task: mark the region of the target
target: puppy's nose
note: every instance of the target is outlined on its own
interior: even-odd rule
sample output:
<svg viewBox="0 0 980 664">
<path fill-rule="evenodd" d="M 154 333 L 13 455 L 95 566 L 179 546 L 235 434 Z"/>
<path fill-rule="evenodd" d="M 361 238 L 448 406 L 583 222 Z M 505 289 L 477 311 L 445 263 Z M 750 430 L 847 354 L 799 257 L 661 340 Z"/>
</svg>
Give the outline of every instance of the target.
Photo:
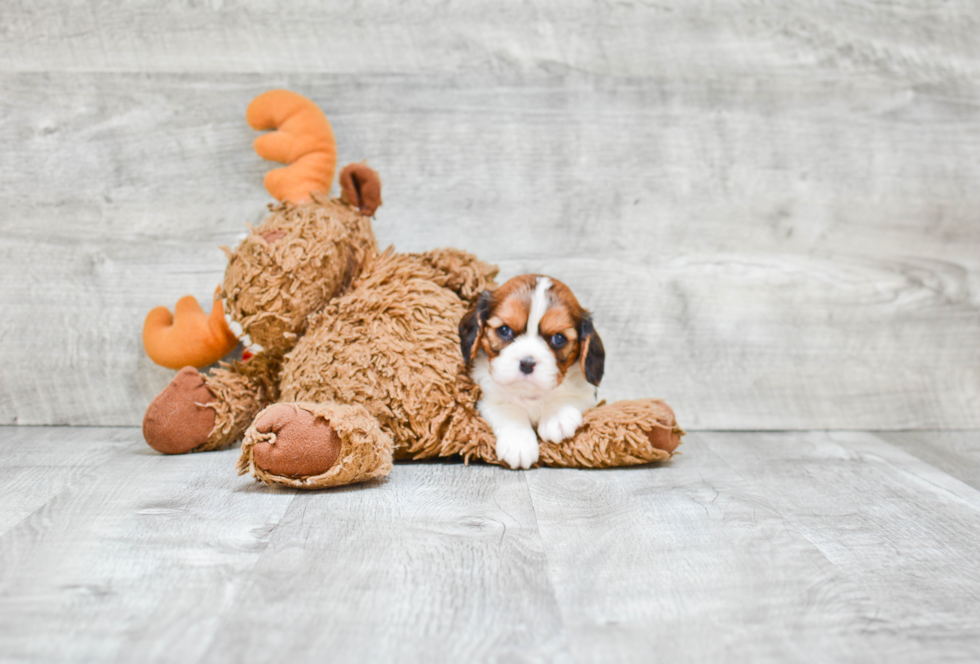
<svg viewBox="0 0 980 664">
<path fill-rule="evenodd" d="M 520 371 L 524 374 L 528 375 L 532 373 L 537 362 L 532 357 L 527 357 L 520 360 Z"/>
</svg>

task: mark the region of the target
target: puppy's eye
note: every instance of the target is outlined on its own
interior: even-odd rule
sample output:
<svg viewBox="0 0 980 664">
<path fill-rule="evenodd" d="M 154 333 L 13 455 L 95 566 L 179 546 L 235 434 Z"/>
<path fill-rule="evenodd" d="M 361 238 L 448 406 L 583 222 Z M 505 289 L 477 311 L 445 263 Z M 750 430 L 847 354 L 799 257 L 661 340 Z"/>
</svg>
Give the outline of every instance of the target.
<svg viewBox="0 0 980 664">
<path fill-rule="evenodd" d="M 508 341 L 512 339 L 514 335 L 513 331 L 510 327 L 505 325 L 502 325 L 496 328 L 497 335 L 504 341 Z"/>
<path fill-rule="evenodd" d="M 567 343 L 567 339 L 562 333 L 557 333 L 552 335 L 550 339 L 550 343 L 553 348 L 558 349 L 564 347 Z"/>
</svg>

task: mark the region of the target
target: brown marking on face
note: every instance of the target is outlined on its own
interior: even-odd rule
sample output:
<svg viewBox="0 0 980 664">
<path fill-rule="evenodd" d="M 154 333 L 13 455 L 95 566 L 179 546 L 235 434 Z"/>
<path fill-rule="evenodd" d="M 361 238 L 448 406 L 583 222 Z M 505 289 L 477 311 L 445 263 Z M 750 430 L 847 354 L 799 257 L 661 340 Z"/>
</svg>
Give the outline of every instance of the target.
<svg viewBox="0 0 980 664">
<path fill-rule="evenodd" d="M 537 277 L 533 275 L 523 275 L 510 279 L 493 293 L 486 329 L 481 339 L 481 346 L 492 361 L 512 340 L 523 333 L 526 326 Z M 498 331 L 503 325 L 513 330 L 510 339 L 504 339 Z"/>
<path fill-rule="evenodd" d="M 558 385 L 563 380 L 567 372 L 579 358 L 578 328 L 582 320 L 587 314 L 567 285 L 552 278 L 552 285 L 548 292 L 549 306 L 539 325 L 540 335 L 548 344 L 555 356 L 558 369 Z M 566 339 L 565 345 L 556 349 L 552 343 L 552 337 L 557 334 L 563 334 Z"/>
<path fill-rule="evenodd" d="M 505 325 L 509 327 L 517 334 L 523 333 L 527 324 L 531 299 L 530 295 L 516 294 L 504 300 L 494 309 L 489 324 L 495 328 Z"/>
</svg>

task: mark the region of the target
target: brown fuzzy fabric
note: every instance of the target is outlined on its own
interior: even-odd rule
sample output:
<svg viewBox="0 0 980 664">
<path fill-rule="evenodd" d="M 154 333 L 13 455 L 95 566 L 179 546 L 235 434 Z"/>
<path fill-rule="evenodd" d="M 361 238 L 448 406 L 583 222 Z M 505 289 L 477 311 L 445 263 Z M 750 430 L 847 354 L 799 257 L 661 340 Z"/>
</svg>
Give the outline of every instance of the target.
<svg viewBox="0 0 980 664">
<path fill-rule="evenodd" d="M 347 485 L 384 476 L 391 470 L 392 444 L 390 437 L 381 430 L 376 420 L 361 407 L 303 402 L 289 405 L 297 409 L 302 409 L 327 422 L 340 440 L 340 448 L 337 456 L 338 460 L 329 470 L 312 476 L 298 477 L 271 473 L 255 463 L 255 447 L 259 444 L 270 444 L 292 447 L 300 447 L 306 444 L 299 436 L 281 439 L 272 431 L 261 433 L 257 424 L 252 426 L 246 431 L 241 456 L 236 464 L 239 474 L 251 473 L 255 478 L 270 484 L 275 483 L 305 489 Z M 260 423 L 265 414 L 272 409 L 282 407 L 277 405 L 265 410 L 255 419 Z M 284 450 L 283 455 L 288 456 L 292 450 Z"/>
<path fill-rule="evenodd" d="M 494 280 L 499 271 L 497 267 L 479 260 L 470 254 L 456 249 L 446 248 L 417 254 L 407 255 L 426 264 L 434 270 L 427 276 L 438 285 L 450 289 L 469 304 L 478 297 L 481 292 L 496 287 Z"/>
<path fill-rule="evenodd" d="M 605 468 L 645 464 L 669 459 L 680 444 L 684 431 L 678 426 L 672 409 L 661 400 L 622 401 L 596 407 L 583 413 L 583 425 L 571 439 L 558 444 L 541 441 L 540 465 L 556 467 Z"/>
<path fill-rule="evenodd" d="M 322 309 L 330 299 L 343 292 L 361 271 L 363 266 L 376 252 L 376 244 L 369 219 L 347 205 L 334 199 L 298 205 L 285 203 L 270 208 L 273 213 L 244 240 L 230 257 L 220 296 L 226 298 L 226 310 L 247 332 L 252 340 L 269 352 L 282 354 L 289 350 L 305 330 L 308 316 Z"/>
</svg>

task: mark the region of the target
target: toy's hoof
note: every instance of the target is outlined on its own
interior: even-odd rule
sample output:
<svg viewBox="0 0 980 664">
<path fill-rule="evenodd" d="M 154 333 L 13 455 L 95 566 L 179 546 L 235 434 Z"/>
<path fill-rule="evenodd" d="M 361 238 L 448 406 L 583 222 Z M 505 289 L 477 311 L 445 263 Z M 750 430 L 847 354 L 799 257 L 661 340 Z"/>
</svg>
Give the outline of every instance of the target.
<svg viewBox="0 0 980 664">
<path fill-rule="evenodd" d="M 659 450 L 672 454 L 681 442 L 681 437 L 685 433 L 676 425 L 676 418 L 672 409 L 665 403 L 660 402 L 663 413 L 657 421 L 662 425 L 653 428 L 645 432 L 653 448 Z"/>
<path fill-rule="evenodd" d="M 181 454 L 191 451 L 207 442 L 214 425 L 215 411 L 205 405 L 215 401 L 215 397 L 205 384 L 199 372 L 194 367 L 185 367 L 179 371 L 170 383 L 148 406 L 143 421 L 143 436 L 151 448 L 165 454 Z"/>
<path fill-rule="evenodd" d="M 328 421 L 296 405 L 278 404 L 267 409 L 254 424 L 256 431 L 262 434 L 275 434 L 255 443 L 253 450 L 254 465 L 275 476 L 299 478 L 320 475 L 331 469 L 337 461 L 341 447 L 341 439 Z"/>
<path fill-rule="evenodd" d="M 277 403 L 260 412 L 244 436 L 241 455 L 237 463 L 239 474 L 250 474 L 267 484 L 278 484 L 303 489 L 319 489 L 353 484 L 379 478 L 388 474 L 392 466 L 393 443 L 389 435 L 382 431 L 377 420 L 363 406 L 308 402 Z"/>
</svg>

